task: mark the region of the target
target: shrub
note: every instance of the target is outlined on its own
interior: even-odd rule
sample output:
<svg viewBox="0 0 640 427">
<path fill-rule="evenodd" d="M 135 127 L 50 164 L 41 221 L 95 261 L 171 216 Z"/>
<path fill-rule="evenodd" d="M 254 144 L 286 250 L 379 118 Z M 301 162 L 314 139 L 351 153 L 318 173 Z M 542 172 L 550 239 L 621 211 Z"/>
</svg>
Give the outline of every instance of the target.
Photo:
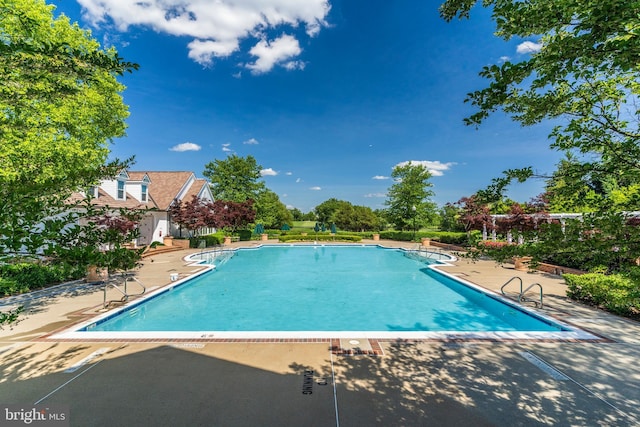
<svg viewBox="0 0 640 427">
<path fill-rule="evenodd" d="M 29 262 L 20 262 L 20 263 L 0 265 L 0 295 L 9 295 L 20 293 L 28 292 L 32 290 L 71 280 L 82 278 L 86 275 L 86 266 L 82 265 L 68 263 L 44 264 Z"/>
<path fill-rule="evenodd" d="M 14 280 L 0 277 L 0 294 L 7 296 L 22 292 L 26 292 L 30 289 L 26 288 L 27 289 L 23 288 Z"/>
<path fill-rule="evenodd" d="M 47 284 L 50 275 L 47 273 L 47 267 L 39 264 L 31 263 L 4 264 L 0 270 L 0 277 L 14 281 L 18 284 L 20 288 L 33 289 L 42 287 Z"/>
<path fill-rule="evenodd" d="M 332 235 L 328 234 L 318 233 L 317 236 L 313 233 L 308 235 L 294 234 L 280 235 L 279 240 L 282 242 L 298 242 L 313 241 L 338 241 L 359 242 L 363 239 L 358 235 L 340 234 Z"/>
<path fill-rule="evenodd" d="M 204 235 L 206 236 L 194 237 L 190 238 L 190 248 L 196 248 L 200 247 L 200 242 L 204 240 L 206 247 L 212 247 L 221 244 L 224 240 L 224 236 L 216 234 Z"/>
<path fill-rule="evenodd" d="M 613 313 L 626 316 L 637 317 L 640 312 L 640 288 L 637 283 L 633 281 L 629 278 L 619 274 L 607 275 L 596 273 L 591 273 L 582 275 L 566 274 L 563 276 L 568 287 L 567 296 L 573 299 L 604 308 Z"/>
<path fill-rule="evenodd" d="M 252 230 L 238 230 L 237 232 L 240 239 L 240 241 L 250 241 L 251 239 L 252 234 Z"/>
<path fill-rule="evenodd" d="M 410 231 L 385 231 L 380 233 L 380 238 L 383 239 L 393 240 L 400 241 L 413 241 L 414 233 Z"/>
<path fill-rule="evenodd" d="M 429 238 L 436 241 L 448 244 L 465 245 L 468 243 L 468 237 L 466 233 L 462 232 L 424 231 L 415 233 L 411 231 L 384 231 L 380 233 L 380 237 L 384 239 L 400 241 L 418 241 L 422 238 Z M 369 233 L 370 236 L 373 233 Z"/>
</svg>

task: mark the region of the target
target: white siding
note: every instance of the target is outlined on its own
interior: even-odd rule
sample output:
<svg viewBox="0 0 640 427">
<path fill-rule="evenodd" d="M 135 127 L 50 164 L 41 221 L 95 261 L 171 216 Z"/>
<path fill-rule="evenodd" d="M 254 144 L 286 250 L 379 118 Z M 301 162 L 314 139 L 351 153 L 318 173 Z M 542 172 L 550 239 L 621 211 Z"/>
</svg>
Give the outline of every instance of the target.
<svg viewBox="0 0 640 427">
<path fill-rule="evenodd" d="M 117 199 L 117 180 L 105 180 L 103 181 L 102 181 L 100 186 L 102 190 L 108 194 L 110 196 L 115 199 Z"/>
</svg>

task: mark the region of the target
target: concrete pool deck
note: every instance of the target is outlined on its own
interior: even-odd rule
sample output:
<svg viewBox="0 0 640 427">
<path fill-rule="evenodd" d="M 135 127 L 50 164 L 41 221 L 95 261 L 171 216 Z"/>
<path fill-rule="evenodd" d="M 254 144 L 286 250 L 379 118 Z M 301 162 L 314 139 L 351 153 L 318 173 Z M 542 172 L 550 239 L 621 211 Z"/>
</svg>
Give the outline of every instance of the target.
<svg viewBox="0 0 640 427">
<path fill-rule="evenodd" d="M 432 425 L 479 426 L 551 425 L 556 426 L 640 426 L 640 324 L 566 300 L 563 279 L 548 274 L 516 272 L 511 266 L 499 266 L 491 261 L 470 262 L 462 258 L 443 270 L 494 291 L 516 274 L 526 283 L 540 282 L 544 290 L 544 313 L 583 328 L 604 338 L 601 342 L 380 341 L 381 356 L 336 355 L 325 342 L 224 342 L 63 342 L 47 339 L 50 333 L 95 315 L 103 300 L 102 287 L 89 285 L 73 289 L 61 289 L 28 302 L 26 313 L 18 325 L 0 331 L 0 404 L 18 404 L 28 408 L 35 404 L 67 407 L 72 426 L 147 426 L 254 426 L 290 425 L 345 426 L 375 425 L 396 426 Z M 182 277 L 200 269 L 182 261 L 187 251 L 159 254 L 145 260 L 137 275 L 148 287 L 168 284 L 170 274 L 177 273 Z M 399 243 L 382 241 L 381 245 L 412 247 Z M 352 340 L 341 340 L 344 347 Z"/>
</svg>

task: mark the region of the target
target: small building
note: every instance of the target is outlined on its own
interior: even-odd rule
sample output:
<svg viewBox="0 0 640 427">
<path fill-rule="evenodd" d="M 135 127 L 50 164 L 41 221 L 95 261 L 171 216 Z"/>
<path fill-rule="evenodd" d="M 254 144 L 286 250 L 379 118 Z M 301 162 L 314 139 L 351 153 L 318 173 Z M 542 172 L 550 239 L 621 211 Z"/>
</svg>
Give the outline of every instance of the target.
<svg viewBox="0 0 640 427">
<path fill-rule="evenodd" d="M 135 243 L 139 246 L 148 245 L 155 241 L 160 242 L 167 236 L 179 237 L 180 230 L 171 220 L 169 209 L 174 200 L 189 201 L 194 195 L 205 201 L 213 201 L 213 196 L 208 182 L 203 179 L 197 178 L 193 172 L 183 171 L 130 171 L 122 170 L 119 175 L 112 179 L 103 180 L 99 185 L 88 190 L 93 198 L 92 203 L 97 206 L 102 206 L 115 209 L 123 208 L 142 209 L 148 210 L 139 225 L 140 235 Z M 216 232 L 212 230 L 201 230 L 205 233 Z M 84 197 L 81 193 L 75 197 Z"/>
</svg>

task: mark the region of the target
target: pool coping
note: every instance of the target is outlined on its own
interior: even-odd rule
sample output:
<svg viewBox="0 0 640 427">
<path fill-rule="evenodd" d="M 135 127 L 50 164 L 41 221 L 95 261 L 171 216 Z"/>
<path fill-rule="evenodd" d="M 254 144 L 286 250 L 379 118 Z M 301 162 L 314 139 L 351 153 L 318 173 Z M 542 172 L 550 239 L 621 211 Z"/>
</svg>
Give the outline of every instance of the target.
<svg viewBox="0 0 640 427">
<path fill-rule="evenodd" d="M 446 342 L 450 341 L 529 342 L 534 341 L 541 342 L 578 342 L 583 341 L 600 342 L 609 340 L 564 321 L 531 308 L 525 308 L 494 291 L 448 273 L 436 267 L 452 266 L 441 259 L 433 264 L 427 264 L 427 268 L 497 300 L 515 309 L 537 318 L 544 322 L 559 326 L 565 330 L 559 331 L 492 331 L 484 332 L 462 331 L 290 331 L 138 331 L 116 332 L 112 331 L 96 332 L 81 330 L 130 310 L 145 302 L 215 269 L 215 265 L 209 265 L 200 271 L 155 289 L 144 297 L 129 302 L 117 308 L 70 325 L 40 338 L 49 341 L 124 342 L 308 342 L 325 342 L 356 337 L 372 341 L 431 341 Z M 193 265 L 203 266 L 204 260 L 195 261 L 193 258 L 207 252 L 198 252 L 182 258 Z M 412 252 L 412 249 L 389 247 L 378 244 L 362 244 L 357 246 L 378 247 Z M 230 251 L 259 249 L 264 246 L 283 246 L 281 245 L 259 245 L 251 248 L 240 248 L 224 249 L 220 251 Z M 453 255 L 445 254 L 452 261 L 457 260 Z M 305 246 L 334 246 L 324 244 L 320 245 L 309 244 Z"/>
</svg>

